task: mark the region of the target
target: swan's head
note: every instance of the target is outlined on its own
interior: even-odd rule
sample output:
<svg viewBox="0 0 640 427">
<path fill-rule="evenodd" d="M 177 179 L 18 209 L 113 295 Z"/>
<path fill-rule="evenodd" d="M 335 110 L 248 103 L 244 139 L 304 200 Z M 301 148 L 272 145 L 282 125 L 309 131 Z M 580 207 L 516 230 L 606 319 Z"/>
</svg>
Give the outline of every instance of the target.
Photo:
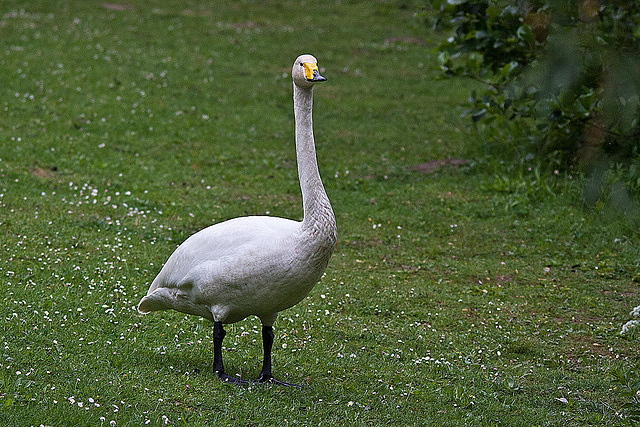
<svg viewBox="0 0 640 427">
<path fill-rule="evenodd" d="M 316 58 L 311 55 L 306 54 L 298 57 L 295 61 L 292 70 L 292 76 L 295 85 L 302 88 L 307 88 L 311 87 L 318 82 L 324 81 L 327 79 L 320 75 Z"/>
</svg>

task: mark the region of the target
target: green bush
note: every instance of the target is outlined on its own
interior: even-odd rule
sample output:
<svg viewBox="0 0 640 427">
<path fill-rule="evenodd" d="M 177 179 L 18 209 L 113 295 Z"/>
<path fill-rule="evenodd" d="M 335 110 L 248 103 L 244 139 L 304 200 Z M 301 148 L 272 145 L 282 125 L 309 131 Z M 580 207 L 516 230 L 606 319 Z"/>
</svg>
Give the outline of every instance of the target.
<svg viewBox="0 0 640 427">
<path fill-rule="evenodd" d="M 640 185 L 640 1 L 616 0 L 605 2 L 594 0 L 546 0 L 520 1 L 513 5 L 506 2 L 486 0 L 434 0 L 431 5 L 437 13 L 438 26 L 450 26 L 454 34 L 437 48 L 442 69 L 447 75 L 469 77 L 484 83 L 484 89 L 471 93 L 470 107 L 466 112 L 483 132 L 486 154 L 507 161 L 522 160 L 568 168 L 576 165 L 593 168 L 603 161 L 624 164 L 624 181 L 635 191 Z"/>
</svg>

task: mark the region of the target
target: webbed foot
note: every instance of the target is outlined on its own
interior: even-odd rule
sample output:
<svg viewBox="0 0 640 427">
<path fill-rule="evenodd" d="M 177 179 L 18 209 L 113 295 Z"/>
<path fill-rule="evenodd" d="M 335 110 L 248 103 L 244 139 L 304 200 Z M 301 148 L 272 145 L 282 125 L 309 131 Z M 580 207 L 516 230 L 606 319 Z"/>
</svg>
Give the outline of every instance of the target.
<svg viewBox="0 0 640 427">
<path fill-rule="evenodd" d="M 282 381 L 275 379 L 272 375 L 262 373 L 258 379 L 253 382 L 260 383 L 268 383 L 275 384 L 283 386 L 288 386 L 295 387 L 301 389 L 302 387 L 301 385 L 293 383 L 290 383 Z"/>
<path fill-rule="evenodd" d="M 244 385 L 249 384 L 249 381 L 236 377 L 234 377 L 227 375 L 223 372 L 217 371 L 215 371 L 216 376 L 222 381 L 226 383 L 229 383 L 239 385 Z"/>
</svg>

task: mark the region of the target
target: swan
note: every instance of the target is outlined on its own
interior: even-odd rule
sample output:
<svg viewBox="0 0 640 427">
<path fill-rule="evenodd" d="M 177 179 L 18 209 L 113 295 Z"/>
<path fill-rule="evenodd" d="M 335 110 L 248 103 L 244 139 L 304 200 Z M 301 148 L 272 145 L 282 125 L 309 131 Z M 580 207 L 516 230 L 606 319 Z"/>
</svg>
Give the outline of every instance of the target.
<svg viewBox="0 0 640 427">
<path fill-rule="evenodd" d="M 275 380 L 272 375 L 271 351 L 274 337 L 273 326 L 279 312 L 299 303 L 311 290 L 321 277 L 328 263 L 337 240 L 337 230 L 334 213 L 320 177 L 317 163 L 312 122 L 313 85 L 326 80 L 319 72 L 316 57 L 305 54 L 296 59 L 292 69 L 297 165 L 303 203 L 303 221 L 267 216 L 248 216 L 231 219 L 208 227 L 190 236 L 170 256 L 138 305 L 138 311 L 144 314 L 154 311 L 171 309 L 213 321 L 214 373 L 224 381 L 243 384 L 247 381 L 225 375 L 222 357 L 222 344 L 225 334 L 223 325 L 239 322 L 252 314 L 261 320 L 264 357 L 262 369 L 257 381 L 293 385 Z"/>
</svg>

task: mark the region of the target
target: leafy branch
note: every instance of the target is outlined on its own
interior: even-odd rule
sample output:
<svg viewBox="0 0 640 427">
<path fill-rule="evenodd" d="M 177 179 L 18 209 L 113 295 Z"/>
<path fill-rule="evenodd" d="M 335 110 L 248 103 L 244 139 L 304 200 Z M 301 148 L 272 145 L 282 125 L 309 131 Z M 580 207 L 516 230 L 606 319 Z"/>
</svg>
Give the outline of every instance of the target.
<svg viewBox="0 0 640 427">
<path fill-rule="evenodd" d="M 626 163 L 640 162 L 640 2 L 635 0 L 615 0 L 606 2 L 594 0 L 541 0 L 519 1 L 516 5 L 494 0 L 434 0 L 431 5 L 438 13 L 438 23 L 451 29 L 451 36 L 437 48 L 441 67 L 446 75 L 471 78 L 485 85 L 487 89 L 471 93 L 471 107 L 466 114 L 483 127 L 490 146 L 499 147 L 495 152 L 508 153 L 513 157 L 532 156 L 543 162 L 549 157 L 560 158 L 565 166 L 588 163 L 594 158 L 593 151 Z M 508 133 L 499 129 L 510 129 Z"/>
</svg>

